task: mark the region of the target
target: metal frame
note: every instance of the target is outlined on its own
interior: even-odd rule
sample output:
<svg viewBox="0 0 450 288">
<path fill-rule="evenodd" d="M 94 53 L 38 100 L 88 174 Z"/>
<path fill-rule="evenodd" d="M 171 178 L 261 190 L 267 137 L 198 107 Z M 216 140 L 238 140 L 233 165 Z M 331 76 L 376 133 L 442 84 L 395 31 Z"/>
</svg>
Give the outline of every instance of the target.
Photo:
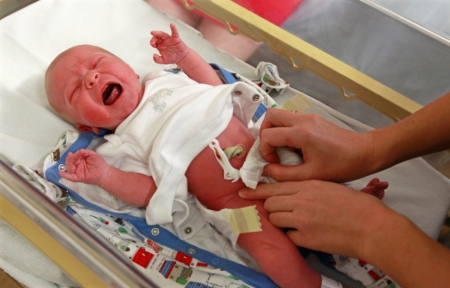
<svg viewBox="0 0 450 288">
<path fill-rule="evenodd" d="M 421 105 L 348 65 L 315 47 L 294 35 L 271 23 L 231 1 L 215 0 L 183 0 L 184 5 L 188 10 L 198 9 L 222 22 L 232 34 L 241 33 L 255 41 L 262 41 L 273 51 L 285 57 L 289 62 L 293 69 L 298 70 L 306 69 L 336 86 L 340 91 L 342 96 L 348 100 L 357 99 L 382 113 L 395 121 L 404 118 L 420 109 Z"/>
</svg>

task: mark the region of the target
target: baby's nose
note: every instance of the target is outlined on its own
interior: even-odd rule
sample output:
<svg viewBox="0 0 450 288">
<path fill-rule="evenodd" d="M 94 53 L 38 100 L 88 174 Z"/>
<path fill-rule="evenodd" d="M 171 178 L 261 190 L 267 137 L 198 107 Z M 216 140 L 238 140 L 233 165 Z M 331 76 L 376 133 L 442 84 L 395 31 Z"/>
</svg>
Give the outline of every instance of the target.
<svg viewBox="0 0 450 288">
<path fill-rule="evenodd" d="M 94 87 L 94 85 L 96 85 L 99 79 L 99 73 L 94 71 L 89 71 L 85 74 L 84 81 L 86 88 L 90 89 Z"/>
</svg>

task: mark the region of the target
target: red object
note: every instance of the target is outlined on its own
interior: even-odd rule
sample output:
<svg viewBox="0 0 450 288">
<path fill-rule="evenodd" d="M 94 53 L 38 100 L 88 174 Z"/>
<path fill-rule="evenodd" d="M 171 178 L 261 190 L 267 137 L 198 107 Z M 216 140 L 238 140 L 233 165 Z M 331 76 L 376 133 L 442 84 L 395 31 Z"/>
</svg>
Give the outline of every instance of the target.
<svg viewBox="0 0 450 288">
<path fill-rule="evenodd" d="M 283 1 L 265 0 L 234 0 L 234 2 L 249 10 L 272 23 L 278 26 L 282 25 L 288 18 L 297 8 L 301 4 L 302 0 L 287 0 Z"/>
<path fill-rule="evenodd" d="M 381 277 L 381 276 L 376 273 L 375 271 L 371 270 L 367 273 L 376 281 L 377 281 L 382 278 Z"/>
<path fill-rule="evenodd" d="M 132 260 L 132 261 L 145 268 L 146 269 L 150 262 L 153 257 L 153 254 L 145 250 L 144 248 L 140 247 L 134 256 Z"/>
<path fill-rule="evenodd" d="M 201 267 L 206 267 L 209 265 L 207 263 L 199 262 L 196 264 L 196 266 Z"/>
<path fill-rule="evenodd" d="M 302 0 L 286 0 L 282 1 L 268 0 L 232 0 L 237 4 L 238 4 L 261 17 L 274 24 L 278 26 L 281 26 L 297 8 L 302 2 Z M 222 25 L 220 22 L 205 14 L 195 9 L 194 8 L 194 12 L 202 16 Z M 181 0 L 177 0 L 178 1 L 181 5 Z"/>
<path fill-rule="evenodd" d="M 367 263 L 367 262 L 363 260 L 359 260 L 358 263 L 361 267 L 364 267 Z"/>
<path fill-rule="evenodd" d="M 189 266 L 193 258 L 190 256 L 181 252 L 177 252 L 176 257 L 175 255 L 175 260 L 176 260 Z"/>
</svg>

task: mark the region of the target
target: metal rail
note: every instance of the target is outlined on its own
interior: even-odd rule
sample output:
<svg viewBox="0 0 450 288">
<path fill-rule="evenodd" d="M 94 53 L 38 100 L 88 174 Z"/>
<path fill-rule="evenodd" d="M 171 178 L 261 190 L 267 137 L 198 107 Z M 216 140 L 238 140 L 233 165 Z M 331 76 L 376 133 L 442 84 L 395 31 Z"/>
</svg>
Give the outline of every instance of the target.
<svg viewBox="0 0 450 288">
<path fill-rule="evenodd" d="M 420 109 L 421 105 L 359 71 L 315 47 L 294 35 L 271 23 L 231 1 L 215 0 L 183 0 L 184 5 L 188 10 L 198 9 L 224 23 L 232 34 L 241 33 L 254 40 L 266 43 L 270 49 L 286 58 L 294 70 L 306 69 L 338 87 L 343 97 L 349 100 L 358 99 L 373 108 L 379 111 L 395 121 L 402 119 Z"/>
</svg>

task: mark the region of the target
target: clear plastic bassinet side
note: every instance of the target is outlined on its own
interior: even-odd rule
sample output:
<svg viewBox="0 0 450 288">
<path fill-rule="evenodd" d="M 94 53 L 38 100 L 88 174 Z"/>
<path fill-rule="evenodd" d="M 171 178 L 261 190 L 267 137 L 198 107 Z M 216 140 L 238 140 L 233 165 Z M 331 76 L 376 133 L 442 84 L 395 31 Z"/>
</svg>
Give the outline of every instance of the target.
<svg viewBox="0 0 450 288">
<path fill-rule="evenodd" d="M 77 282 L 83 287 L 156 287 L 149 278 L 143 274 L 127 259 L 96 233 L 92 230 L 82 225 L 64 211 L 19 175 L 2 157 L 0 161 L 0 216 L 7 221 L 65 271 Z"/>
<path fill-rule="evenodd" d="M 292 74 L 284 79 L 291 82 L 292 86 L 346 115 L 374 127 L 389 125 L 408 116 L 449 91 L 450 87 L 446 76 L 450 62 L 450 38 L 448 33 L 442 33 L 425 25 L 423 21 L 417 21 L 409 14 L 394 10 L 386 3 L 404 5 L 395 1 L 367 0 L 322 1 L 318 0 L 303 1 L 296 13 L 288 19 L 282 29 L 231 1 L 209 0 L 182 0 L 187 9 L 198 9 L 223 22 L 232 34 L 241 33 L 256 41 L 264 42 L 271 51 L 263 51 L 248 63 L 255 64 L 258 56 L 271 56 L 272 51 L 287 59 L 290 65 L 278 66 L 281 75 Z M 432 166 L 450 179 L 450 153 L 441 152 L 423 158 Z M 375 47 L 383 41 L 387 44 L 379 48 L 386 51 L 381 52 Z M 355 25 L 365 26 L 352 30 Z M 289 32 L 295 27 L 296 35 Z M 284 64 L 281 60 L 274 64 Z M 297 28 L 305 23 L 302 29 Z M 348 39 L 337 39 L 348 36 Z"/>
<path fill-rule="evenodd" d="M 183 0 L 185 6 L 189 9 L 198 9 L 223 22 L 232 34 L 241 33 L 256 41 L 262 41 L 273 51 L 285 57 L 295 70 L 307 70 L 320 77 L 337 87 L 344 98 L 348 100 L 357 99 L 387 116 L 395 121 L 403 118 L 421 108 L 421 104 L 416 103 L 408 94 L 402 95 L 397 88 L 393 89 L 358 70 L 329 54 L 294 35 L 250 12 L 231 1 L 203 0 L 195 0 L 189 1 Z M 391 14 L 387 15 L 370 1 L 354 1 L 339 2 L 344 9 L 350 7 L 359 7 L 358 11 L 365 10 L 375 18 L 370 20 L 388 18 L 396 27 L 405 26 L 406 21 L 400 21 L 391 15 L 393 11 L 385 9 Z M 424 28 L 419 31 L 418 26 L 406 28 L 414 31 L 410 33 L 421 34 L 425 41 L 433 41 L 432 32 Z M 305 1 L 301 5 L 300 10 L 305 5 L 315 2 L 314 6 L 320 6 L 321 1 Z M 369 62 L 375 63 L 377 59 L 370 58 Z M 322 3 L 322 6 L 327 5 L 331 6 L 332 4 Z M 339 19 L 344 23 L 347 19 Z M 315 27 L 316 31 L 321 27 Z M 386 70 L 393 67 L 385 67 Z M 333 5 L 339 7 L 338 3 Z M 298 20 L 301 24 L 302 19 Z"/>
</svg>

